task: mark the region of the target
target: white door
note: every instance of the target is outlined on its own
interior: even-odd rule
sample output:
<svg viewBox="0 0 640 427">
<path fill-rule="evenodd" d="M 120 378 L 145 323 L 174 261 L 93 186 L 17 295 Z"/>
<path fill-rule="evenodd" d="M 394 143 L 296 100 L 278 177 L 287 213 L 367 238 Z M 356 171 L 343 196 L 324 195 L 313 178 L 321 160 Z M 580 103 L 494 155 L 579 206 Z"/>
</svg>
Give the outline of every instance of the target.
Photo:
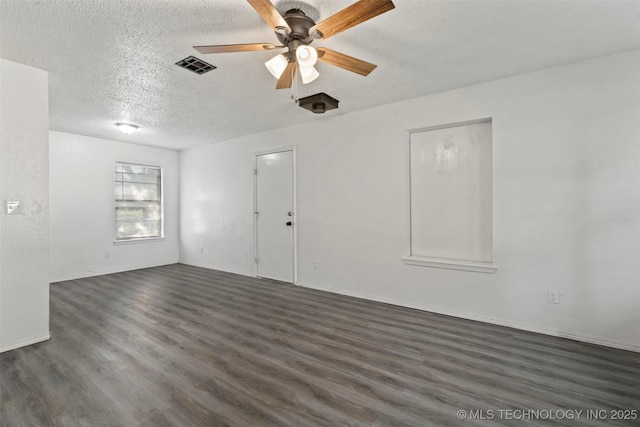
<svg viewBox="0 0 640 427">
<path fill-rule="evenodd" d="M 293 283 L 294 279 L 294 214 L 293 197 L 294 189 L 293 150 L 256 155 L 256 242 L 257 276 Z"/>
</svg>

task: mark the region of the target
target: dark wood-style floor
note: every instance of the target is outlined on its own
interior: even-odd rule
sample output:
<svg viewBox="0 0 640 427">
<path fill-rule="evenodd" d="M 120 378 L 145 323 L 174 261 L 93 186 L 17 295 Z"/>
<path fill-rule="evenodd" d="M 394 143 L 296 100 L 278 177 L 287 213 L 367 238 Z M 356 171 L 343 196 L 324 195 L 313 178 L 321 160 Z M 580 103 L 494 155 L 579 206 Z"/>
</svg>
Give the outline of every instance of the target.
<svg viewBox="0 0 640 427">
<path fill-rule="evenodd" d="M 640 354 L 628 352 L 321 292 L 279 283 L 178 264 L 174 265 L 51 284 L 51 341 L 0 354 L 1 426 L 29 426 L 354 426 L 640 425 L 640 420 L 612 421 L 612 410 L 640 411 Z M 584 411 L 579 418 L 565 411 Z M 465 410 L 466 419 L 459 419 L 458 410 Z"/>
</svg>

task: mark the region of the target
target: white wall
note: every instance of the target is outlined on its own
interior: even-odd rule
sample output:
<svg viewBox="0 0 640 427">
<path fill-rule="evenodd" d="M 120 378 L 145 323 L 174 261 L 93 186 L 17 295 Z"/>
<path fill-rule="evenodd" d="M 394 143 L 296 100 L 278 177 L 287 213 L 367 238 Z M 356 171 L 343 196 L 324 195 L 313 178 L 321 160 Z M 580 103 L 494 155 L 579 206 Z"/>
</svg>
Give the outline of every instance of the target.
<svg viewBox="0 0 640 427">
<path fill-rule="evenodd" d="M 179 196 L 178 191 L 178 151 L 51 131 L 50 136 L 50 166 L 51 242 L 50 246 L 51 268 L 50 281 L 52 282 L 174 263 L 179 260 L 178 217 Z M 115 228 L 114 174 L 116 161 L 154 165 L 163 167 L 165 218 L 165 239 L 138 243 L 114 244 Z"/>
<path fill-rule="evenodd" d="M 0 352 L 48 339 L 49 335 L 48 224 L 49 207 L 48 192 L 48 131 L 49 125 L 48 102 L 48 77 L 46 72 L 5 60 L 0 60 L 0 198 L 3 206 L 0 215 Z M 23 214 L 4 215 L 4 205 L 7 200 L 21 201 Z"/>
<path fill-rule="evenodd" d="M 640 50 L 605 57 L 343 115 L 328 114 L 317 121 L 201 147 L 181 152 L 181 262 L 249 275 L 253 275 L 252 198 L 252 156 L 255 151 L 297 145 L 298 281 L 302 285 L 563 336 L 640 351 L 640 143 Z M 408 253 L 407 130 L 477 119 L 493 117 L 494 203 L 494 262 L 499 266 L 495 275 L 406 265 L 400 260 Z M 559 289 L 562 298 L 559 305 L 547 303 L 547 289 Z M 319 260 L 319 270 L 313 270 L 313 260 Z"/>
</svg>

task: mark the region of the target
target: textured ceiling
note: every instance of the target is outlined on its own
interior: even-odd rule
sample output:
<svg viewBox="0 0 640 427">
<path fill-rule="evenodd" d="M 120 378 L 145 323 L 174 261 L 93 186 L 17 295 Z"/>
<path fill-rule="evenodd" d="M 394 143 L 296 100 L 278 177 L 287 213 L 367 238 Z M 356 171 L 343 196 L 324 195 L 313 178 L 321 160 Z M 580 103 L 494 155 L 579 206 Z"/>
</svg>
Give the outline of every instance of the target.
<svg viewBox="0 0 640 427">
<path fill-rule="evenodd" d="M 320 116 L 298 107 L 291 99 L 291 90 L 275 91 L 275 81 L 263 65 L 275 51 L 199 55 L 192 45 L 266 42 L 277 44 L 276 36 L 245 0 L 0 0 L 0 57 L 49 71 L 51 129 L 61 131 L 178 149 L 182 149 L 370 107 L 566 63 L 640 47 L 640 1 L 420 1 L 394 0 L 397 8 L 325 41 L 314 41 L 314 46 L 324 46 L 379 65 L 367 78 L 321 63 L 316 66 L 322 76 L 309 85 L 298 85 L 297 95 L 301 97 L 323 91 L 340 100 L 340 108 Z M 339 0 L 273 1 L 282 13 L 295 5 L 317 19 L 323 19 L 354 2 Z M 201 76 L 173 64 L 192 54 L 219 68 Z M 140 125 L 139 132 L 125 137 L 112 125 L 120 120 Z"/>
</svg>

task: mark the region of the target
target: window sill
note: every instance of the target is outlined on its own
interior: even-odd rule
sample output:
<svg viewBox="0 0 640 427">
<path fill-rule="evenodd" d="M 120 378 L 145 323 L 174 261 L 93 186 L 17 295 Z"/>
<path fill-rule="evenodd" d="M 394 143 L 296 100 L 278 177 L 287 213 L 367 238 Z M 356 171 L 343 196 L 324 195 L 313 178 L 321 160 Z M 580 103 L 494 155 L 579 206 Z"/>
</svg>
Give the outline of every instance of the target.
<svg viewBox="0 0 640 427">
<path fill-rule="evenodd" d="M 163 237 L 138 238 L 134 239 L 122 240 L 114 240 L 114 245 L 132 244 L 150 242 L 161 241 L 165 239 L 164 235 Z"/>
<path fill-rule="evenodd" d="M 491 263 L 486 263 L 469 261 L 438 258 L 434 258 L 414 256 L 407 256 L 402 259 L 405 264 L 429 267 L 450 269 L 494 274 L 497 270 L 497 266 Z"/>
</svg>

